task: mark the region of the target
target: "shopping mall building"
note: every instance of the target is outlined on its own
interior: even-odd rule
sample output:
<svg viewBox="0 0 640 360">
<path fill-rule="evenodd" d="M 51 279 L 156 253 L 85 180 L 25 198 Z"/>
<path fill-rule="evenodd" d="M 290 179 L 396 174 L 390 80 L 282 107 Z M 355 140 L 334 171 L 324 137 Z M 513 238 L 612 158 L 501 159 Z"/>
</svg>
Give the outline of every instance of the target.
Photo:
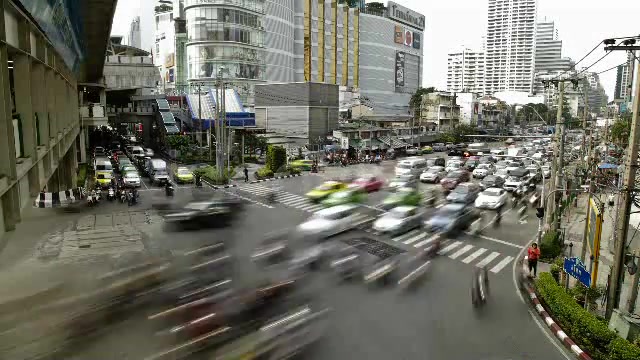
<svg viewBox="0 0 640 360">
<path fill-rule="evenodd" d="M 32 206 L 33 200 L 41 191 L 58 192 L 75 188 L 81 129 L 79 106 L 82 102 L 83 87 L 102 83 L 106 49 L 117 0 L 2 0 L 0 6 L 4 14 L 0 19 L 0 37 L 0 94 L 4 101 L 0 101 L 0 111 L 5 114 L 0 119 L 0 240 L 5 232 L 13 230 L 20 221 L 25 209 Z"/>
<path fill-rule="evenodd" d="M 156 17 L 154 62 L 160 69 L 163 79 L 162 90 L 168 93 L 194 93 L 196 84 L 213 87 L 217 77 L 222 77 L 236 89 L 245 105 L 251 108 L 254 103 L 254 85 L 263 83 L 316 82 L 339 85 L 342 93 L 347 93 L 373 109 L 376 114 L 408 114 L 408 101 L 422 81 L 424 16 L 390 1 L 385 11 L 374 13 L 366 11 L 363 5 L 351 8 L 332 0 L 164 0 L 156 9 Z"/>
</svg>

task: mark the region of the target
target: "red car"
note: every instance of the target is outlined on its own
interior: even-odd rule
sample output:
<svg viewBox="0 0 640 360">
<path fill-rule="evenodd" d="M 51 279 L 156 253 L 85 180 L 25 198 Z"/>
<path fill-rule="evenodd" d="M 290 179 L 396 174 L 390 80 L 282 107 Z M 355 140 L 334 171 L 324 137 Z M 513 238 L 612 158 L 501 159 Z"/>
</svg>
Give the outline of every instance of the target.
<svg viewBox="0 0 640 360">
<path fill-rule="evenodd" d="M 470 181 L 470 175 L 468 171 L 464 170 L 455 170 L 457 171 L 452 171 L 445 176 L 440 182 L 444 189 L 451 190 L 455 188 L 458 184 Z"/>
<path fill-rule="evenodd" d="M 357 179 L 352 183 L 365 189 L 365 191 L 370 192 L 378 191 L 382 189 L 383 185 L 383 181 L 380 179 L 374 176 L 365 176 L 367 177 L 362 177 Z"/>
</svg>

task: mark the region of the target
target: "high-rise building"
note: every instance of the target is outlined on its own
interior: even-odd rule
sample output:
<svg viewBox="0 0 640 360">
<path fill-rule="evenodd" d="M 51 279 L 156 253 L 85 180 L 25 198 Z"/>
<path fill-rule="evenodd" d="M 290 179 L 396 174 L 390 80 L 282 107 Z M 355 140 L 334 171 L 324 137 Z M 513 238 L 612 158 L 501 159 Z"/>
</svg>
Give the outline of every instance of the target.
<svg viewBox="0 0 640 360">
<path fill-rule="evenodd" d="M 131 22 L 129 31 L 127 35 L 127 45 L 140 49 L 142 48 L 141 33 L 140 20 L 140 16 L 135 16 Z"/>
<path fill-rule="evenodd" d="M 601 85 L 598 73 L 586 71 L 581 74 L 585 77 L 588 84 L 587 92 L 588 106 L 591 113 L 595 113 L 600 114 L 607 105 L 608 101 L 608 97 L 602 85 Z M 583 69 L 581 72 L 585 70 Z"/>
<path fill-rule="evenodd" d="M 614 93 L 614 99 L 624 102 L 630 102 L 632 95 L 631 91 L 632 89 L 632 83 L 634 80 L 634 71 L 636 66 L 635 58 L 633 53 L 627 53 L 627 64 L 618 66 L 617 70 L 616 87 Z"/>
<path fill-rule="evenodd" d="M 483 93 L 484 85 L 484 52 L 463 47 L 459 50 L 448 54 L 447 83 L 447 92 L 466 92 Z"/>
<path fill-rule="evenodd" d="M 295 21 L 294 12 L 303 12 L 300 4 L 296 5 L 300 1 L 292 0 L 265 0 L 264 33 L 264 50 L 265 56 L 264 61 L 266 69 L 265 78 L 266 82 L 293 82 L 295 78 L 294 68 L 296 31 L 302 32 L 296 29 L 294 22 Z"/>
<path fill-rule="evenodd" d="M 510 91 L 531 92 L 533 81 L 535 62 L 535 28 L 537 5 L 537 0 L 489 0 L 488 9 L 486 44 L 485 53 L 485 92 L 489 94 L 502 91 Z"/>
<path fill-rule="evenodd" d="M 559 39 L 558 32 L 553 21 L 545 21 L 537 22 L 536 29 L 535 60 L 535 72 L 542 72 L 565 71 L 569 69 L 571 65 L 571 58 L 562 58 L 562 41 Z"/>
</svg>

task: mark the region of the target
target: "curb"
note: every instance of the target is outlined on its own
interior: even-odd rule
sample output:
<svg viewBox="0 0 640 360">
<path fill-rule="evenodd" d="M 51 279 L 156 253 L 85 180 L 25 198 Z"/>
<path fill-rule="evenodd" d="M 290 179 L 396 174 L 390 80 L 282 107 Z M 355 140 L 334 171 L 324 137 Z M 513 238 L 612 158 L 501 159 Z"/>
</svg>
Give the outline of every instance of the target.
<svg viewBox="0 0 640 360">
<path fill-rule="evenodd" d="M 205 184 L 214 189 L 214 190 L 231 188 L 236 187 L 239 185 L 233 184 L 231 184 L 219 186 L 214 185 L 207 181 L 203 179 L 201 181 Z"/>
<path fill-rule="evenodd" d="M 565 347 L 573 352 L 578 359 L 587 360 L 592 360 L 592 358 L 585 352 L 571 339 L 567 335 L 546 311 L 538 298 L 534 288 L 527 284 L 525 287 L 527 294 L 539 316 L 543 319 L 545 323 L 559 340 L 563 343 Z"/>
<path fill-rule="evenodd" d="M 296 175 L 289 175 L 277 177 L 269 178 L 268 179 L 256 180 L 249 182 L 251 184 L 259 183 L 264 182 L 272 181 L 276 180 L 285 179 L 303 176 L 303 174 L 298 174 Z"/>
</svg>

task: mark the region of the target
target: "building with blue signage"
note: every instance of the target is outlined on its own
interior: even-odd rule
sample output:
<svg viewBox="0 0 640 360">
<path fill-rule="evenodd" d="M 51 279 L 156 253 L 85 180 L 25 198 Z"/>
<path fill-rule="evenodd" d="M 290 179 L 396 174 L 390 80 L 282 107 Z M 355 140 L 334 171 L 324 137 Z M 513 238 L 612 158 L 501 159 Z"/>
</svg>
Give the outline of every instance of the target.
<svg viewBox="0 0 640 360">
<path fill-rule="evenodd" d="M 14 230 L 20 221 L 25 208 L 33 206 L 33 200 L 43 192 L 55 194 L 78 187 L 76 174 L 81 135 L 79 106 L 83 101 L 84 87 L 90 84 L 99 85 L 103 83 L 103 68 L 108 39 L 117 0 L 7 0 L 0 3 L 3 12 L 0 51 L 0 94 L 5 98 L 0 103 L 0 110 L 4 113 L 0 120 L 0 238 L 8 231 Z M 51 199 L 60 196 L 43 196 L 42 206 L 53 206 Z M 103 91 L 97 93 L 96 97 L 105 96 Z"/>
</svg>

